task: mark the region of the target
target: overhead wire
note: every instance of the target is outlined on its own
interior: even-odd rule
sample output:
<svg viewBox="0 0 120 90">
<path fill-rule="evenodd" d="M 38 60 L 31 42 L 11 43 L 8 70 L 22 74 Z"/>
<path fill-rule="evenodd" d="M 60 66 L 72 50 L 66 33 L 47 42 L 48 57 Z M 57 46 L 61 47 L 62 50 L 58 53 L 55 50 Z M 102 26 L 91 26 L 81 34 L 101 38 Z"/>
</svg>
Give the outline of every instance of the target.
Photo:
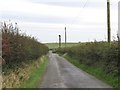
<svg viewBox="0 0 120 90">
<path fill-rule="evenodd" d="M 80 6 L 83 6 L 79 8 L 81 8 L 77 15 L 73 18 L 72 22 L 69 24 L 68 25 L 74 24 L 74 23 L 77 19 L 79 16 L 81 12 L 82 14 L 83 9 L 87 6 L 89 0 L 86 0 L 84 4 Z M 82 2 L 81 1 L 81 3 L 82 3 Z"/>
<path fill-rule="evenodd" d="M 82 13 L 82 11 L 86 6 L 88 2 L 88 0 L 86 0 L 86 1 L 81 9 L 81 11 L 79 11 L 78 15 L 76 17 L 72 23 L 72 24 L 76 21 L 79 16 L 80 13 Z"/>
</svg>

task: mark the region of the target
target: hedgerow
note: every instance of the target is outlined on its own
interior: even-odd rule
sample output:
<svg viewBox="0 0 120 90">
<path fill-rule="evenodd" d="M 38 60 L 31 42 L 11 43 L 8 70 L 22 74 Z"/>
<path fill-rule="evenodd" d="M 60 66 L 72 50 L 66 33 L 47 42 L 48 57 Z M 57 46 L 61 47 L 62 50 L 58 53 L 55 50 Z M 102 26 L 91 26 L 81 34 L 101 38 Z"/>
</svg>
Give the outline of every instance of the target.
<svg viewBox="0 0 120 90">
<path fill-rule="evenodd" d="M 120 50 L 120 43 L 119 45 L 117 41 L 115 42 L 108 43 L 106 42 L 93 42 L 83 43 L 77 46 L 76 46 L 65 48 L 58 49 L 57 52 L 62 54 L 66 53 L 70 56 L 75 58 L 81 62 L 79 63 L 82 63 L 92 67 L 99 67 L 103 68 L 103 69 L 106 73 L 107 75 L 108 73 L 116 76 L 117 74 L 117 76 L 120 75 L 119 72 L 120 68 L 119 64 Z"/>
<path fill-rule="evenodd" d="M 17 66 L 21 64 L 23 62 L 29 62 L 29 60 L 35 60 L 39 57 L 45 54 L 47 54 L 48 50 L 48 47 L 41 43 L 37 41 L 38 40 L 33 37 L 28 36 L 24 34 L 19 33 L 19 29 L 17 27 L 13 27 L 13 24 L 11 23 L 7 24 L 5 21 L 4 24 L 3 22 L 1 26 L 2 36 L 2 58 L 4 59 L 5 63 L 3 66 L 3 70 L 4 72 L 4 67 L 13 68 L 17 65 Z"/>
</svg>

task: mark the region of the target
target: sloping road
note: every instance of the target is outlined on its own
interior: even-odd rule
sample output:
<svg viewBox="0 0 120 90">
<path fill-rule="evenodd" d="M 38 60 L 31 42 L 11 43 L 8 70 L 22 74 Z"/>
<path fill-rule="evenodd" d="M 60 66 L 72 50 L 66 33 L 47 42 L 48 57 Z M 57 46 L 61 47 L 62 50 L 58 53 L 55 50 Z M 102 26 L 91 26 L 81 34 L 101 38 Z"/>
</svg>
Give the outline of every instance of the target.
<svg viewBox="0 0 120 90">
<path fill-rule="evenodd" d="M 45 74 L 40 85 L 40 88 L 112 88 L 112 87 L 106 84 L 92 76 L 81 70 L 76 67 L 70 63 L 62 57 L 58 56 L 57 54 L 53 54 L 51 51 L 49 54 L 49 63 Z"/>
</svg>

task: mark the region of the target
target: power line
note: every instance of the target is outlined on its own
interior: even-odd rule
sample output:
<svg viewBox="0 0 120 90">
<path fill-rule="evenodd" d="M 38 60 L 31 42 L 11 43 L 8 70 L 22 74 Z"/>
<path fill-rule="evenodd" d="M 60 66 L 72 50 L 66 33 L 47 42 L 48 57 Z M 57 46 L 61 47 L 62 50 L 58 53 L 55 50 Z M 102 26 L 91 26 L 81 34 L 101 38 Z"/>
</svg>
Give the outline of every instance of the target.
<svg viewBox="0 0 120 90">
<path fill-rule="evenodd" d="M 81 8 L 78 14 L 78 15 L 75 16 L 72 21 L 71 24 L 73 24 L 79 16 L 79 15 L 86 6 L 88 2 L 88 0 L 85 1 L 87 2 L 83 3 L 84 2 L 83 0 L 80 4 L 80 8 Z M 66 23 L 65 26 L 67 25 Z M 82 6 L 82 4 L 83 4 L 83 5 Z M 74 20 L 74 18 L 75 18 L 75 19 Z M 68 23 L 68 25 L 69 25 L 69 24 Z"/>
<path fill-rule="evenodd" d="M 88 0 L 86 0 L 86 1 L 81 8 L 82 8 L 79 12 L 77 16 L 76 15 L 75 19 L 73 19 L 71 24 L 73 24 L 79 16 L 79 15 L 86 6 L 88 2 Z M 67 39 L 66 32 L 66 26 L 65 28 L 65 48 L 66 46 Z"/>
<path fill-rule="evenodd" d="M 73 19 L 71 24 L 73 24 L 79 16 L 79 15 L 86 6 L 88 4 L 88 0 L 86 0 L 86 1 L 81 8 L 81 9 L 78 14 L 75 18 L 76 19 Z"/>
<path fill-rule="evenodd" d="M 117 7 L 118 6 L 118 2 L 114 3 L 109 4 L 111 5 L 109 6 L 114 7 L 116 6 Z"/>
<path fill-rule="evenodd" d="M 119 0 L 115 0 L 117 1 L 111 2 L 110 6 L 111 5 L 118 4 Z"/>
</svg>

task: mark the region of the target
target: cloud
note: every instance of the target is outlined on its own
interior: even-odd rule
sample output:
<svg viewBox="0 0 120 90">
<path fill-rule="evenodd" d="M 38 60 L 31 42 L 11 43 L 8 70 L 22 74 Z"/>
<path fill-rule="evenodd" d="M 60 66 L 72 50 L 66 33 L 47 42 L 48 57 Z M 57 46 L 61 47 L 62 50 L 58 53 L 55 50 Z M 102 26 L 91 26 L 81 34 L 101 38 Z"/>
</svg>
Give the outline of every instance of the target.
<svg viewBox="0 0 120 90">
<path fill-rule="evenodd" d="M 80 8 L 85 8 L 83 7 L 88 8 L 104 8 L 105 6 L 104 2 L 93 2 L 85 1 L 83 2 L 42 2 L 40 3 L 50 5 L 59 6 L 70 7 L 74 7 L 77 8 L 75 7 Z"/>
<path fill-rule="evenodd" d="M 84 7 L 84 4 L 86 8 L 104 8 L 106 4 L 106 0 L 24 0 L 26 1 L 34 3 L 37 3 L 51 5 L 58 6 L 71 7 L 80 7 L 78 8 Z M 112 5 L 116 5 L 116 7 L 119 0 L 110 0 L 111 4 Z"/>
<path fill-rule="evenodd" d="M 104 38 L 106 34 L 107 26 L 107 14 L 106 1 L 104 0 L 88 0 L 88 1 L 84 8 L 83 7 L 87 0 L 1 0 L 0 11 L 1 14 L 0 21 L 7 20 L 11 19 L 13 22 L 17 22 L 19 26 L 23 33 L 25 31 L 28 35 L 30 34 L 37 37 L 40 41 L 45 42 L 54 42 L 58 40 L 58 34 L 61 34 L 63 37 L 64 35 L 64 27 L 67 27 L 68 33 L 68 41 L 83 41 L 96 39 L 101 40 L 105 40 Z M 118 4 L 116 4 L 118 0 L 110 0 L 111 2 L 111 26 L 112 34 L 116 35 L 116 32 L 118 24 L 117 19 L 118 21 L 118 11 L 116 5 Z M 64 38 L 61 39 L 64 40 Z"/>
<path fill-rule="evenodd" d="M 16 21 L 28 22 L 32 22 L 45 23 L 62 23 L 67 24 L 71 22 L 73 20 L 69 17 L 63 17 L 55 16 L 51 16 L 47 15 L 49 16 L 45 15 L 32 15 L 22 14 L 18 12 L 17 14 L 13 12 L 8 12 L 6 13 L 2 13 L 2 18 L 6 19 L 7 20 L 8 19 Z M 18 15 L 19 13 L 19 17 Z"/>
<path fill-rule="evenodd" d="M 54 24 L 50 23 L 52 24 L 48 23 L 39 23 L 35 22 L 37 23 L 30 22 L 32 23 L 26 22 L 18 22 L 19 26 L 22 31 L 22 32 L 26 32 L 29 36 L 30 35 L 37 37 L 38 40 L 42 42 L 57 42 L 58 40 L 58 35 L 60 34 L 62 37 L 62 42 L 64 42 L 64 28 L 67 27 L 67 34 L 68 40 L 69 42 L 80 41 L 92 40 L 96 39 L 96 35 L 97 36 L 97 40 L 103 40 L 105 35 L 106 35 L 106 31 L 104 26 L 103 25 L 99 26 L 98 24 L 98 26 L 90 25 L 86 27 L 86 25 L 71 25 L 65 26 L 65 24 Z"/>
</svg>

